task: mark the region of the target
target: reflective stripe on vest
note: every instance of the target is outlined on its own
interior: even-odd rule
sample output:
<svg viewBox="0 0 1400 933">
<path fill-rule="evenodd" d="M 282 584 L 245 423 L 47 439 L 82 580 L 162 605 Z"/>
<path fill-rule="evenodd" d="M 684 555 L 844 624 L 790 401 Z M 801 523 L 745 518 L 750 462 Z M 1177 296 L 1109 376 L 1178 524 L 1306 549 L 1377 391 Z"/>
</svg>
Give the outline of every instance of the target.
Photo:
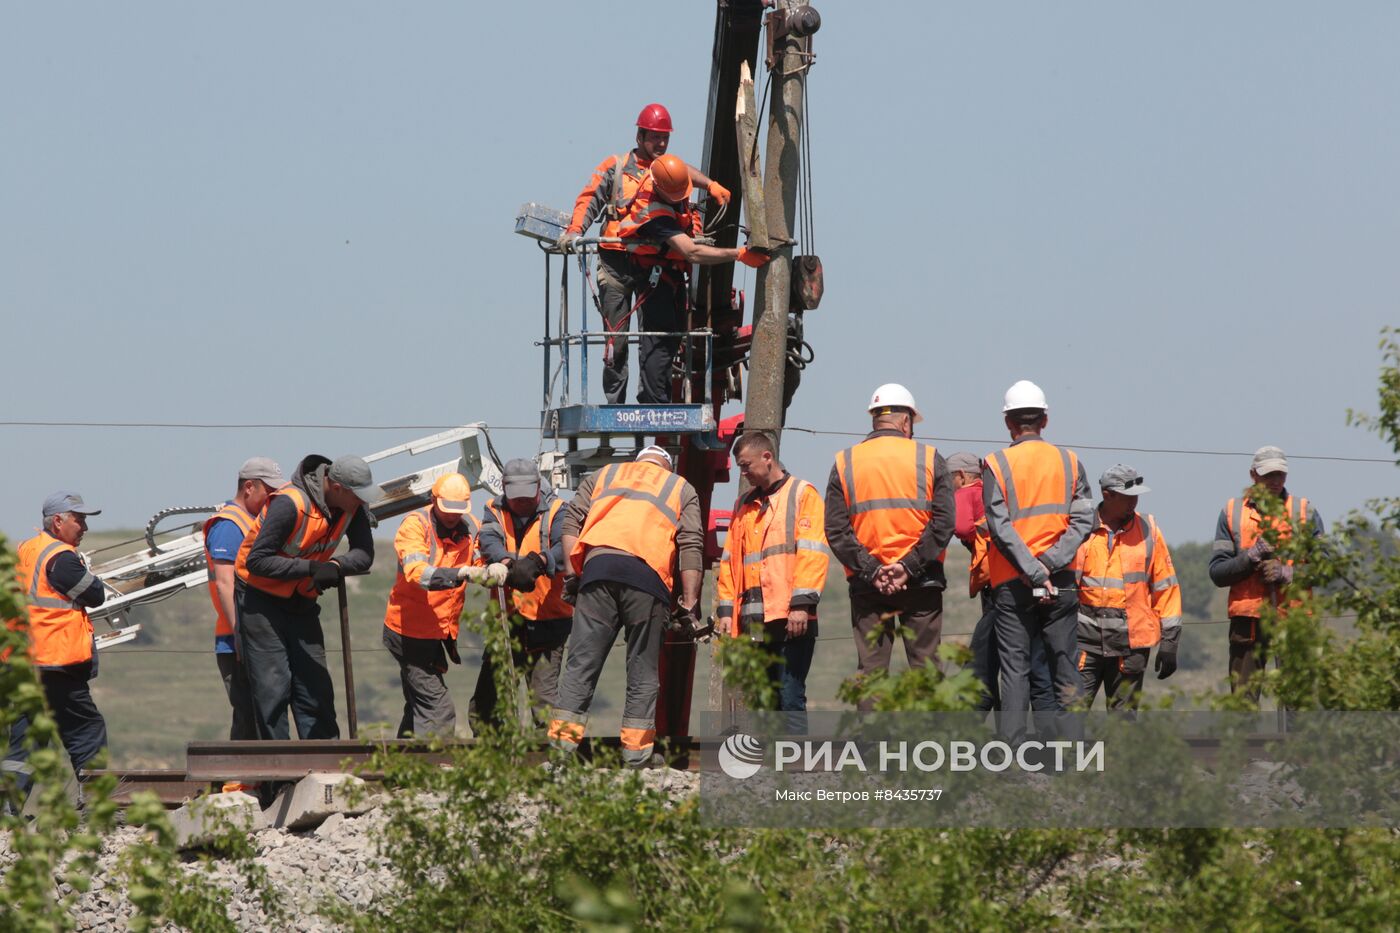
<svg viewBox="0 0 1400 933">
<path fill-rule="evenodd" d="M 1124 617 L 1080 612 L 1080 624 L 1109 633 L 1126 632 L 1127 643 L 1115 645 L 1118 649 L 1151 647 L 1160 641 L 1162 625 L 1152 605 L 1148 583 L 1155 556 L 1155 524 L 1150 515 L 1134 515 L 1133 521 L 1118 534 L 1092 532 L 1079 550 L 1073 563 L 1079 582 L 1080 606 L 1087 609 L 1122 610 Z M 1116 562 L 1118 576 L 1108 575 Z M 1110 641 L 1121 640 L 1122 636 L 1107 635 Z"/>
<path fill-rule="evenodd" d="M 668 589 L 673 586 L 676 555 L 676 534 L 680 525 L 680 514 L 684 479 L 659 465 L 644 460 L 606 466 L 597 475 L 588 514 L 569 558 L 576 573 L 581 573 L 587 553 L 593 547 L 615 548 L 640 558 L 655 571 Z"/>
<path fill-rule="evenodd" d="M 1276 607 L 1281 604 L 1285 587 L 1273 586 L 1264 581 L 1259 573 L 1254 572 L 1229 587 L 1227 614 L 1232 617 L 1244 617 L 1259 618 L 1267 601 Z M 1233 498 L 1227 502 L 1225 510 L 1229 532 L 1234 540 L 1237 553 L 1241 553 L 1253 545 L 1260 535 L 1262 517 L 1256 509 L 1242 498 Z M 1296 498 L 1289 495 L 1284 504 L 1285 520 L 1277 521 L 1278 540 L 1285 541 L 1291 537 L 1293 523 L 1307 520 L 1309 505 L 1305 497 Z"/>
<path fill-rule="evenodd" d="M 76 549 L 45 532 L 21 543 L 17 552 L 16 580 L 25 588 L 31 661 L 37 666 L 54 667 L 85 662 L 93 658 L 93 628 L 84 609 L 73 602 L 72 597 L 90 586 L 93 578 L 90 573 L 84 575 L 73 592 L 65 594 L 54 589 L 49 581 L 46 569 L 50 561 L 63 552 L 77 553 Z"/>
<path fill-rule="evenodd" d="M 218 594 L 215 578 L 215 563 L 208 548 L 208 536 L 215 523 L 222 520 L 231 521 L 245 538 L 256 519 L 242 507 L 234 502 L 226 502 L 203 525 L 204 546 L 209 590 L 215 613 L 215 637 L 235 634 L 232 622 L 226 616 Z"/>
<path fill-rule="evenodd" d="M 416 523 L 426 539 L 427 552 L 414 552 L 398 555 L 395 580 L 386 607 L 385 626 L 406 637 L 428 639 L 456 638 L 465 601 L 465 586 L 434 590 L 427 589 L 433 570 L 439 567 L 455 568 L 471 564 L 474 558 L 474 541 L 480 529 L 479 522 L 470 513 L 462 514 L 469 533 L 457 540 L 443 540 L 438 534 L 430 505 L 405 515 L 400 528 Z M 405 565 L 420 562 L 427 565 L 417 581 L 410 582 L 405 573 Z"/>
<path fill-rule="evenodd" d="M 273 500 L 280 495 L 288 498 L 294 505 L 297 515 L 293 530 L 279 547 L 278 554 L 284 558 L 326 561 L 333 556 L 353 516 L 354 511 L 344 511 L 333 526 L 321 511 L 313 506 L 307 492 L 289 482 L 273 493 L 263 511 L 255 520 L 245 536 L 236 561 L 236 574 L 246 584 L 271 595 L 287 598 L 297 593 L 314 600 L 319 595 L 308 577 L 290 580 L 264 577 L 251 573 L 246 566 L 247 557 L 260 532 L 263 519 L 271 508 Z"/>
<path fill-rule="evenodd" d="M 933 494 L 936 449 L 908 438 L 883 436 L 871 438 L 838 453 L 836 460 L 838 475 L 855 537 L 878 562 L 886 564 L 902 558 L 921 537 L 933 514 Z M 851 568 L 845 568 L 848 577 L 852 575 Z M 944 560 L 946 551 L 936 559 Z"/>
<path fill-rule="evenodd" d="M 1033 556 L 1038 558 L 1056 542 L 1068 527 L 1078 473 L 1078 460 L 1074 452 L 1034 439 L 992 453 L 987 459 L 988 467 L 1003 494 L 1010 523 Z M 1021 576 L 1019 571 L 993 543 L 988 552 L 989 585 L 996 586 Z"/>
<path fill-rule="evenodd" d="M 508 508 L 500 508 L 494 501 L 487 506 L 496 516 L 501 527 L 507 550 L 514 557 L 537 553 L 543 556 L 549 553 L 553 526 L 565 504 L 562 499 L 553 498 L 542 515 L 537 512 L 526 529 L 521 542 L 516 541 L 512 515 Z M 514 610 L 523 618 L 531 620 L 570 618 L 574 608 L 562 598 L 564 579 L 563 567 L 558 567 L 553 575 L 540 575 L 531 591 L 508 590 Z M 536 534 L 529 533 L 534 527 Z"/>
<path fill-rule="evenodd" d="M 648 174 L 633 199 L 626 215 L 618 223 L 616 235 L 622 238 L 627 251 L 640 259 L 659 257 L 683 263 L 685 259 L 672 252 L 667 244 L 643 237 L 640 230 L 649 222 L 664 217 L 672 217 L 682 232 L 689 233 L 694 229 L 694 215 L 689 201 L 675 206 L 655 197 L 652 178 Z"/>
<path fill-rule="evenodd" d="M 787 619 L 793 597 L 820 595 L 820 589 L 797 586 L 795 578 L 798 552 L 804 550 L 831 553 L 823 541 L 798 538 L 798 523 L 802 491 L 809 488 L 814 496 L 817 492 L 811 484 L 793 477 L 777 498 L 769 498 L 766 508 L 772 510 L 761 536 L 762 549 L 752 552 L 744 552 L 745 540 L 751 528 L 756 526 L 761 510 L 756 499 L 745 500 L 731 525 L 726 550 L 730 577 L 739 596 L 736 616 L 740 624 Z"/>
</svg>

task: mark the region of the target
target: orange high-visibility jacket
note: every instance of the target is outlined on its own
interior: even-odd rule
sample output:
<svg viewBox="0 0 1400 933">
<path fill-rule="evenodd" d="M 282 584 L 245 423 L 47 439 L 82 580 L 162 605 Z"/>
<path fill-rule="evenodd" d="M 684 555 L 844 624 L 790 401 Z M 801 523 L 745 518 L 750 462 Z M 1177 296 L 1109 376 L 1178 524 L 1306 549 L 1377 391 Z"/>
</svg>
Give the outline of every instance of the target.
<svg viewBox="0 0 1400 933">
<path fill-rule="evenodd" d="M 292 532 L 277 551 L 281 557 L 314 561 L 328 561 L 333 556 L 354 514 L 354 510 L 343 510 L 339 519 L 333 525 L 324 513 L 312 504 L 307 493 L 290 482 L 273 493 L 263 511 L 254 521 L 245 536 L 235 564 L 237 576 L 248 585 L 274 596 L 287 598 L 296 593 L 314 599 L 319 595 L 309 577 L 299 580 L 276 579 L 252 574 L 247 567 L 247 557 L 260 531 L 263 517 L 275 496 L 287 496 L 297 509 L 297 520 Z"/>
<path fill-rule="evenodd" d="M 1228 616 L 1260 618 L 1265 602 L 1271 601 L 1275 607 L 1282 604 L 1284 592 L 1288 587 L 1268 584 L 1257 571 L 1230 586 L 1228 594 Z M 1245 498 L 1231 498 L 1223 510 L 1238 553 L 1252 546 L 1260 537 L 1264 519 L 1252 503 Z M 1311 521 L 1308 499 L 1289 495 L 1284 504 L 1284 517 L 1274 521 L 1280 542 L 1288 540 L 1292 534 L 1292 522 Z"/>
<path fill-rule="evenodd" d="M 683 268 L 688 265 L 684 258 L 676 253 L 665 243 L 660 243 L 643 237 L 640 232 L 646 224 L 661 217 L 672 217 L 681 230 L 694 234 L 698 229 L 698 214 L 692 210 L 689 201 L 675 206 L 656 196 L 652 179 L 648 173 L 626 215 L 619 222 L 617 235 L 623 239 L 626 249 L 642 266 L 653 265 L 664 260 L 669 265 Z"/>
<path fill-rule="evenodd" d="M 1162 641 L 1175 642 L 1179 634 L 1181 622 L 1181 591 L 1167 545 L 1154 519 L 1149 515 L 1135 515 L 1131 522 L 1115 536 L 1100 521 L 1077 552 L 1074 567 L 1079 583 L 1080 605 L 1089 610 L 1122 610 L 1105 612 L 1080 612 L 1080 624 L 1102 631 L 1105 644 L 1118 650 L 1148 648 Z"/>
<path fill-rule="evenodd" d="M 766 498 L 754 489 L 746 496 L 732 519 L 718 571 L 716 598 L 717 631 L 738 636 L 745 624 L 787 619 L 793 598 L 819 599 L 824 586 L 830 555 L 824 532 L 825 511 L 823 498 L 809 482 L 790 477 L 777 494 Z M 734 613 L 738 601 L 737 621 Z"/>
<path fill-rule="evenodd" d="M 512 557 L 518 558 L 530 554 L 548 555 L 554 522 L 562 520 L 558 515 L 567 505 L 562 499 L 553 498 L 543 514 L 536 514 L 517 542 L 515 535 L 513 515 L 493 501 L 487 505 L 488 510 L 494 513 L 501 529 L 506 549 Z M 508 590 L 514 611 L 527 620 L 549 620 L 573 617 L 573 606 L 563 600 L 564 571 L 560 566 L 553 575 L 540 575 L 533 590 L 528 591 Z"/>
<path fill-rule="evenodd" d="M 1079 465 L 1076 453 L 1040 440 L 1027 440 L 997 451 L 985 458 L 987 468 L 1003 494 L 1011 525 L 1033 556 L 1038 558 L 1062 536 L 1070 524 Z M 988 551 L 988 569 L 990 584 L 994 587 L 1019 577 L 1021 573 L 994 543 Z"/>
<path fill-rule="evenodd" d="M 891 436 L 876 436 L 836 454 L 836 467 L 855 538 L 881 564 L 893 563 L 906 555 L 917 542 L 933 517 L 936 448 L 907 438 Z M 844 568 L 848 578 L 854 574 L 850 568 Z M 947 548 L 936 559 L 943 561 Z"/>
<path fill-rule="evenodd" d="M 975 597 L 991 582 L 988 567 L 988 553 L 992 549 L 985 515 L 978 518 L 974 524 L 974 536 L 969 569 L 969 597 Z"/>
<path fill-rule="evenodd" d="M 606 238 L 619 237 L 619 224 L 630 208 L 643 181 L 647 176 L 650 162 L 642 163 L 637 160 L 636 150 L 624 154 L 608 156 L 595 168 L 588 182 L 577 197 L 568 229 L 570 233 L 581 234 L 596 215 L 604 219 L 600 236 Z M 601 195 L 599 189 L 606 183 L 609 195 L 602 205 L 594 205 Z M 620 250 L 626 248 L 619 244 L 601 243 L 601 249 Z"/>
<path fill-rule="evenodd" d="M 605 466 L 598 474 L 586 519 L 569 558 L 575 573 L 581 573 L 588 551 L 594 547 L 616 548 L 640 558 L 655 571 L 667 589 L 673 589 L 677 553 L 676 536 L 681 520 L 681 504 L 684 479 L 661 466 L 646 460 Z"/>
<path fill-rule="evenodd" d="M 222 636 L 235 634 L 232 622 L 226 616 L 218 595 L 215 579 L 214 561 L 209 552 L 207 542 L 208 536 L 215 523 L 221 520 L 227 520 L 233 523 L 246 538 L 256 518 L 235 502 L 228 502 L 223 505 L 204 523 L 202 531 L 206 542 L 205 551 L 209 591 L 216 615 L 215 635 Z"/>
<path fill-rule="evenodd" d="M 405 637 L 425 639 L 457 639 L 465 598 L 465 586 L 428 590 L 429 578 L 434 570 L 443 569 L 454 570 L 479 563 L 476 547 L 476 538 L 480 528 L 479 522 L 469 513 L 462 516 L 469 532 L 456 539 L 442 539 L 437 533 L 429 505 L 406 515 L 396 533 L 394 546 L 397 557 L 397 571 L 386 609 L 385 626 Z"/>
<path fill-rule="evenodd" d="M 85 609 L 75 604 L 64 594 L 53 589 L 48 580 L 47 567 L 53 558 L 65 551 L 76 553 L 76 549 L 45 532 L 21 543 L 18 548 L 16 575 L 28 601 L 26 608 L 31 660 L 36 666 L 54 667 L 81 663 L 93 659 L 93 627 Z"/>
</svg>

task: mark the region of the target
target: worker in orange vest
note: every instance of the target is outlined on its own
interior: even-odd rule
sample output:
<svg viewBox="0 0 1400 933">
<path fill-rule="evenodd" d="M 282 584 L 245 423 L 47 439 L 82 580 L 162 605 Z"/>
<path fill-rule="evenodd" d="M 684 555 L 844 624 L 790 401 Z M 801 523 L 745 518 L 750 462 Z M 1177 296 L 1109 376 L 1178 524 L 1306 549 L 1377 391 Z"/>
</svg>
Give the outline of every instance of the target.
<svg viewBox="0 0 1400 933">
<path fill-rule="evenodd" d="M 825 583 L 830 554 L 824 537 L 825 511 L 823 499 L 812 484 L 791 476 L 776 458 L 774 443 L 765 433 L 749 432 L 737 439 L 732 452 L 743 477 L 752 487 L 741 499 L 732 518 L 718 572 L 716 596 L 717 634 L 735 636 L 746 635 L 764 644 L 776 657 L 769 674 L 777 689 L 780 711 L 801 712 L 806 711 L 806 678 L 812 663 L 817 635 L 817 608 Z"/>
<path fill-rule="evenodd" d="M 1287 540 L 1297 529 L 1320 538 L 1324 532 L 1322 519 L 1306 498 L 1293 496 L 1287 489 L 1288 462 L 1282 449 L 1269 445 L 1256 450 L 1250 468 L 1251 486 L 1238 498 L 1229 499 L 1219 517 L 1209 567 L 1210 578 L 1219 587 L 1228 587 L 1229 645 L 1229 673 L 1232 693 L 1240 689 L 1257 702 L 1262 686 L 1257 676 L 1266 666 L 1271 634 L 1261 624 L 1265 606 L 1279 607 L 1285 603 L 1295 570 L 1292 560 L 1276 557 L 1272 543 L 1263 534 L 1266 522 L 1255 503 L 1263 491 L 1282 501 L 1285 520 L 1272 521 L 1278 541 Z"/>
<path fill-rule="evenodd" d="M 1025 379 L 1012 385 L 1005 394 L 1003 416 L 1012 444 L 984 458 L 983 492 L 987 526 L 992 545 L 987 555 L 1001 678 L 1001 732 L 1017 743 L 1024 737 L 1035 638 L 1042 639 L 1059 710 L 1049 726 L 1064 735 L 1075 735 L 1077 727 L 1063 712 L 1079 695 L 1076 630 L 1078 605 L 1072 561 L 1093 524 L 1093 497 L 1077 454 L 1044 441 L 1041 435 L 1048 422 L 1048 407 L 1042 389 Z"/>
<path fill-rule="evenodd" d="M 575 750 L 585 734 L 587 715 L 602 668 L 620 630 L 624 633 L 627 649 L 627 683 L 621 723 L 622 758 L 628 765 L 640 767 L 651 762 L 655 737 L 655 711 L 659 688 L 659 649 L 667 627 L 699 628 L 696 616 L 703 565 L 703 535 L 698 494 L 688 482 L 672 472 L 671 456 L 663 447 L 645 447 L 633 462 L 608 465 L 583 480 L 565 512 L 562 543 L 568 559 L 564 592 L 578 595 L 555 709 L 549 727 L 549 740 L 556 749 Z M 681 592 L 676 613 L 671 610 L 678 566 Z"/>
<path fill-rule="evenodd" d="M 1091 533 L 1080 547 L 1074 563 L 1079 587 L 1078 631 L 1079 666 L 1086 705 L 1091 705 L 1102 685 L 1109 710 L 1137 709 L 1151 647 L 1158 646 L 1155 669 L 1160 680 L 1175 672 L 1181 627 L 1181 590 L 1165 539 L 1153 516 L 1137 513 L 1138 496 L 1150 491 L 1137 471 L 1121 463 L 1106 470 L 1098 480 L 1102 494 Z"/>
<path fill-rule="evenodd" d="M 399 525 L 394 542 L 398 568 L 386 609 L 382 643 L 399 664 L 404 707 L 397 734 L 401 737 L 455 736 L 456 711 L 444 677 L 450 663 L 462 664 L 457 645 L 460 620 L 465 602 L 465 582 L 488 585 L 505 577 L 504 566 L 481 567 L 475 545 L 480 525 L 471 512 L 471 487 L 466 477 L 453 471 L 438 478 L 431 487 L 431 504 L 408 514 Z"/>
<path fill-rule="evenodd" d="M 513 667 L 526 678 L 531 698 L 532 715 L 537 728 L 544 728 L 557 697 L 564 650 L 572 625 L 573 606 L 563 599 L 566 563 L 563 545 L 564 512 L 568 504 L 542 481 L 538 465 L 531 459 L 513 459 L 503 467 L 503 494 L 488 503 L 478 545 L 483 559 L 509 567 L 503 590 L 510 612 L 520 624 L 515 634 L 520 646 L 512 658 Z M 499 723 L 495 673 L 496 659 L 486 655 L 467 714 L 475 732 L 479 725 Z"/>
<path fill-rule="evenodd" d="M 941 637 L 945 576 L 943 562 L 955 525 L 954 495 L 945 460 L 935 448 L 912 439 L 913 425 L 922 420 L 913 396 L 903 385 L 890 383 L 876 389 L 868 406 L 873 428 L 864 441 L 838 454 L 827 484 L 825 530 L 830 549 L 844 567 L 848 580 L 859 675 L 888 670 L 897 622 L 902 626 L 906 657 L 911 668 L 933 662 Z M 864 711 L 873 708 L 873 699 L 859 704 Z"/>
<path fill-rule="evenodd" d="M 626 216 L 653 161 L 666 154 L 673 129 L 670 113 L 659 103 L 648 104 L 638 116 L 635 146 L 628 154 L 609 155 L 595 169 L 576 200 L 570 223 L 557 244 L 565 252 L 597 220 L 602 221 L 601 238 L 616 238 L 621 220 Z M 643 293 L 649 270 L 638 267 L 621 244 L 603 243 L 599 245 L 597 273 L 600 308 L 607 331 L 625 333 L 630 330 L 634 296 Z M 625 338 L 610 343 L 604 362 L 603 389 L 609 404 L 627 403 L 628 347 Z M 731 192 L 690 165 L 686 167 L 688 178 L 695 185 L 704 187 L 720 206 L 729 202 Z"/>
<path fill-rule="evenodd" d="M 258 739 L 289 739 L 287 712 L 290 707 L 300 739 L 338 738 L 340 734 L 334 706 L 334 688 L 327 665 L 318 596 L 339 586 L 346 576 L 368 573 L 375 557 L 369 510 L 383 498 L 364 459 L 349 454 L 333 461 L 314 453 L 302 459 L 289 482 L 274 492 L 244 538 L 235 562 L 235 601 L 240 650 L 250 684 Z M 342 538 L 348 542 L 348 550 L 334 557 Z"/>
<path fill-rule="evenodd" d="M 252 457 L 239 468 L 235 497 L 222 505 L 204 524 L 203 531 L 210 594 L 215 613 L 215 658 L 232 712 L 229 740 L 249 740 L 257 738 L 251 694 L 236 638 L 235 563 L 244 538 L 272 493 L 286 482 L 277 463 L 267 457 Z"/>
<path fill-rule="evenodd" d="M 699 234 L 699 219 L 689 199 L 693 188 L 689 167 L 678 157 L 669 154 L 657 157 L 618 227 L 618 234 L 642 276 L 637 303 L 642 313 L 642 331 L 666 336 L 642 336 L 639 347 L 640 387 L 637 400 L 643 404 L 670 402 L 672 362 L 683 339 L 676 333 L 685 330 L 686 279 L 692 264 L 709 265 L 738 261 L 755 268 L 763 266 L 770 258 L 766 252 L 747 247 L 723 248 L 696 243 L 693 237 Z"/>
<path fill-rule="evenodd" d="M 105 720 L 93 701 L 89 683 L 99 673 L 93 628 L 86 610 L 101 606 L 106 599 L 103 584 L 90 570 L 77 548 L 87 530 L 87 516 L 100 514 L 75 493 L 62 490 L 48 497 L 42 506 L 43 531 L 18 545 L 16 577 L 27 602 L 24 618 L 5 620 L 7 625 L 28 632 L 28 661 L 33 665 L 74 771 L 81 777 L 88 766 L 98 766 L 108 741 Z M 28 750 L 23 746 L 29 723 L 24 717 L 13 724 L 4 769 L 16 774 L 22 795 L 29 789 Z"/>
</svg>

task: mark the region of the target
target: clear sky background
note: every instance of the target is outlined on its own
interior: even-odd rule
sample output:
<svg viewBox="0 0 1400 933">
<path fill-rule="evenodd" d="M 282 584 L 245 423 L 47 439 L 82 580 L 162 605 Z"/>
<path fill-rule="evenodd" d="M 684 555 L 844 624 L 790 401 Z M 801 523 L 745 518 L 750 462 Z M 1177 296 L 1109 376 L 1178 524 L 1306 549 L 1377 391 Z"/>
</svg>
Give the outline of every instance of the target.
<svg viewBox="0 0 1400 933">
<path fill-rule="evenodd" d="M 885 380 L 909 384 L 928 418 L 921 428 L 947 452 L 999 445 L 1001 393 L 1019 377 L 1039 381 L 1051 400 L 1050 440 L 1073 445 L 1247 452 L 1273 442 L 1295 456 L 1290 487 L 1311 497 L 1327 520 L 1395 487 L 1394 465 L 1301 460 L 1298 455 L 1388 458 L 1378 440 L 1343 423 L 1346 407 L 1374 407 L 1380 327 L 1398 322 L 1400 215 L 1400 6 L 1392 2 L 827 3 L 809 87 L 817 235 L 828 287 L 806 330 L 817 355 L 788 418 L 794 426 L 859 432 L 870 391 Z M 630 145 L 636 111 L 653 98 L 668 105 L 678 126 L 671 151 L 699 160 L 707 105 L 714 0 L 660 3 L 9 3 L 0 30 L 0 306 L 6 325 L 7 420 L 531 425 L 538 422 L 542 259 L 532 243 L 512 233 L 517 206 L 533 199 L 566 208 L 600 158 Z M 270 454 L 289 469 L 304 452 L 369 452 L 430 432 L 1 427 L 0 530 L 26 537 L 48 492 L 70 486 L 106 510 L 92 527 L 139 526 L 158 508 L 222 501 L 244 457 Z M 1091 478 L 1119 459 L 1139 467 L 1154 490 L 1146 502 L 1172 541 L 1208 539 L 1221 504 L 1247 480 L 1248 458 L 1083 450 Z M 822 483 L 842 438 L 787 434 L 783 452 L 792 471 Z M 534 454 L 536 434 L 496 432 L 502 457 Z"/>
</svg>

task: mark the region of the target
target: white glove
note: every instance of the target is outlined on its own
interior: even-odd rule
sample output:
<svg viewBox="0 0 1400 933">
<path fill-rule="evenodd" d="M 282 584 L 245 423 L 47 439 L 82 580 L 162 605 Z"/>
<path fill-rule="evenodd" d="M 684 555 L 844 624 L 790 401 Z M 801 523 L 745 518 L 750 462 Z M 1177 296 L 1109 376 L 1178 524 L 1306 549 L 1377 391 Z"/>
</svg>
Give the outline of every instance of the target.
<svg viewBox="0 0 1400 933">
<path fill-rule="evenodd" d="M 492 586 L 498 586 L 504 584 L 507 578 L 509 569 L 505 563 L 497 562 L 487 566 L 484 570 L 486 584 Z"/>
<path fill-rule="evenodd" d="M 462 567 L 458 570 L 458 579 L 464 581 L 473 583 L 484 586 L 488 585 L 488 569 L 485 567 L 471 565 Z"/>
</svg>

